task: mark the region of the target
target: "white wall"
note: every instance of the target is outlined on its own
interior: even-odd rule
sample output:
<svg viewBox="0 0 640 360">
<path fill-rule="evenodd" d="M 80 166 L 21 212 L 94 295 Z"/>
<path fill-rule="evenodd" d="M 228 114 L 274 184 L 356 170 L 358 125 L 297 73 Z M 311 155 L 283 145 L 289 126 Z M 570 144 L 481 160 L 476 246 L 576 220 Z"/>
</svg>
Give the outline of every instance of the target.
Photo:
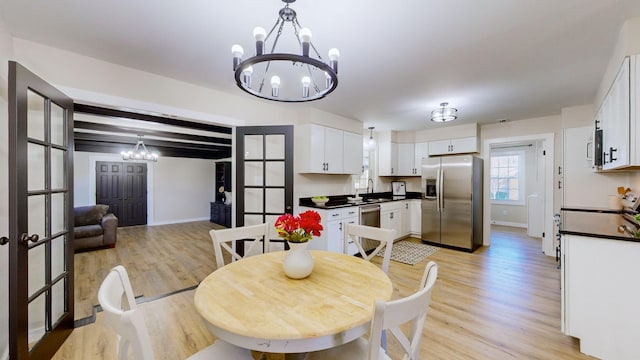
<svg viewBox="0 0 640 360">
<path fill-rule="evenodd" d="M 214 200 L 214 160 L 162 157 L 155 163 L 147 163 L 148 174 L 147 178 L 148 186 L 148 224 L 154 225 L 202 220 L 210 219 L 210 202 Z M 81 206 L 95 204 L 95 161 L 122 161 L 121 156 L 114 154 L 105 154 L 82 152 L 74 152 L 74 206 Z"/>
<path fill-rule="evenodd" d="M 7 105 L 8 99 L 8 61 L 13 59 L 13 49 L 12 40 L 6 29 L 1 17 L 0 18 L 0 174 L 4 174 L 0 178 L 0 213 L 0 236 L 8 236 L 9 225 L 8 222 L 9 211 L 8 200 L 8 176 L 9 172 L 8 165 L 8 109 Z M 4 304 L 0 309 L 0 359 L 8 359 L 8 305 L 9 301 L 8 296 L 8 245 L 0 246 L 0 281 L 0 304 Z"/>
<path fill-rule="evenodd" d="M 154 216 L 153 223 L 158 224 L 180 222 L 195 220 L 207 220 L 210 216 L 210 202 L 215 200 L 215 164 L 213 160 L 173 158 L 166 157 L 159 160 L 154 166 Z"/>
</svg>

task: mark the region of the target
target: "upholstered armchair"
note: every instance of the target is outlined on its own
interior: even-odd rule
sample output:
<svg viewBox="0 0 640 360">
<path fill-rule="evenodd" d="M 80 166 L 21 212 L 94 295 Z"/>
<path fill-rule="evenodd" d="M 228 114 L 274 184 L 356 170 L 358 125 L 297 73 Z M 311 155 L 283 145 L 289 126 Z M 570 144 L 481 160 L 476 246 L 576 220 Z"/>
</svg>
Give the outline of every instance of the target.
<svg viewBox="0 0 640 360">
<path fill-rule="evenodd" d="M 99 205 L 93 205 L 74 208 L 74 250 L 78 251 L 86 249 L 108 247 L 115 247 L 117 239 L 117 233 L 118 219 L 113 213 L 108 213 L 109 205 L 97 204 Z"/>
</svg>

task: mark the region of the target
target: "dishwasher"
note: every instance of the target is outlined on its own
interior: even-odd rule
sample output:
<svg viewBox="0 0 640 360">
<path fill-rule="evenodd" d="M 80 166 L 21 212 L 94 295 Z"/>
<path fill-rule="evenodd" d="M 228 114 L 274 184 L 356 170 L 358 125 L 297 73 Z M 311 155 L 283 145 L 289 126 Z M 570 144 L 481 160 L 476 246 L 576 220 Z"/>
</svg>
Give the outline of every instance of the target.
<svg viewBox="0 0 640 360">
<path fill-rule="evenodd" d="M 375 227 L 380 227 L 380 204 L 368 204 L 359 206 L 360 218 L 360 225 L 370 226 Z M 379 242 L 375 240 L 371 240 L 364 237 L 361 241 L 362 246 L 365 251 L 369 251 L 375 249 Z"/>
</svg>

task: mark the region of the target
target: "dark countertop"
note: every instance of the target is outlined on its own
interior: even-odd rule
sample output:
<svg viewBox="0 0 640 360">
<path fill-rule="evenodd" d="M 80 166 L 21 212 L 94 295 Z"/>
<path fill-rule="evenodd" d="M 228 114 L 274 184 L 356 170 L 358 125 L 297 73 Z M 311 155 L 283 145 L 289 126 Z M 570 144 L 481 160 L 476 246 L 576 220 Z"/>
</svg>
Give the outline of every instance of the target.
<svg viewBox="0 0 640 360">
<path fill-rule="evenodd" d="M 624 229 L 634 232 L 640 231 L 640 227 L 638 223 L 633 220 L 633 215 L 628 213 L 624 210 L 616 210 L 599 208 L 577 207 L 566 206 L 561 208 L 561 217 L 560 234 L 565 234 L 625 241 L 640 242 L 640 238 L 635 237 Z"/>
<path fill-rule="evenodd" d="M 329 200 L 325 205 L 316 205 L 311 199 L 311 197 L 303 198 L 299 198 L 299 206 L 302 206 L 320 209 L 332 209 L 378 203 L 393 201 L 399 201 L 409 199 L 421 199 L 421 192 L 407 192 L 405 196 L 393 196 L 391 192 L 380 192 L 376 193 L 361 194 L 358 196 L 362 197 L 362 201 L 356 202 L 351 202 L 347 200 L 355 195 L 338 195 L 328 196 Z"/>
</svg>

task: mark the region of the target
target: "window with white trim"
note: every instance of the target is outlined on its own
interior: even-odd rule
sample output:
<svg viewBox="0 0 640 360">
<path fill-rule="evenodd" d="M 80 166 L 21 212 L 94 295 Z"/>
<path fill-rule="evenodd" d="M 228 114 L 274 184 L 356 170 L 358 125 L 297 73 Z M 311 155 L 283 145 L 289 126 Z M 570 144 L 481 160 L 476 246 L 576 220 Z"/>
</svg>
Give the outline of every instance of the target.
<svg viewBox="0 0 640 360">
<path fill-rule="evenodd" d="M 492 152 L 491 156 L 490 191 L 490 198 L 492 203 L 520 205 L 525 204 L 524 193 L 525 186 L 524 181 L 524 174 L 525 168 L 524 164 L 525 158 L 525 151 L 506 151 L 504 152 Z"/>
</svg>

